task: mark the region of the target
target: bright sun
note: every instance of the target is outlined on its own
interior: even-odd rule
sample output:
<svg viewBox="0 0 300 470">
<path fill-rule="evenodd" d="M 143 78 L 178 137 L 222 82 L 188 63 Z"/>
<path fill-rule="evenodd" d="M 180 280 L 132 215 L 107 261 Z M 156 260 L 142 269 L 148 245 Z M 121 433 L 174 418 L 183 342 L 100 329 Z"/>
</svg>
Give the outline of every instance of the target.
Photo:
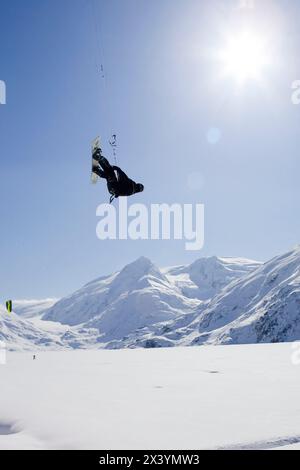
<svg viewBox="0 0 300 470">
<path fill-rule="evenodd" d="M 268 62 L 268 57 L 265 42 L 261 37 L 253 33 L 244 32 L 228 39 L 224 49 L 221 53 L 221 58 L 224 68 L 224 73 L 233 77 L 240 83 L 241 83 L 249 79 L 260 79 L 264 68 Z"/>
</svg>

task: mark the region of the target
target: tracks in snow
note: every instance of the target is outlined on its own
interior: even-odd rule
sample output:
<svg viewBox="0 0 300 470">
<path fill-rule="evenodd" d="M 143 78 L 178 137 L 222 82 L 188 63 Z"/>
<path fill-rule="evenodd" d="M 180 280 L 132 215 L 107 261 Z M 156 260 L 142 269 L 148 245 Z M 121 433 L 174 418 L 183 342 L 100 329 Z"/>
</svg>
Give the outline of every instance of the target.
<svg viewBox="0 0 300 470">
<path fill-rule="evenodd" d="M 300 436 L 281 437 L 268 440 L 258 441 L 251 443 L 239 444 L 223 447 L 218 448 L 218 450 L 267 450 L 274 449 L 286 446 L 300 443 Z"/>
</svg>

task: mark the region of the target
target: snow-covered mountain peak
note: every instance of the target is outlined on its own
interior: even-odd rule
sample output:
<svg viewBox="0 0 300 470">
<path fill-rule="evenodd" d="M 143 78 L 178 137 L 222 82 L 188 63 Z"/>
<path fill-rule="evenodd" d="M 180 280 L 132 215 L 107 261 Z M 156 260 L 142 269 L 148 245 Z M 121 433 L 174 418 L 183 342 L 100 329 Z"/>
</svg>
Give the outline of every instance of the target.
<svg viewBox="0 0 300 470">
<path fill-rule="evenodd" d="M 293 340 L 300 337 L 300 249 L 298 247 L 272 259 L 248 275 L 230 284 L 205 307 L 199 317 L 199 326 L 201 335 L 197 341 L 218 343 L 231 342 L 235 343 L 252 342 L 272 342 Z"/>
<path fill-rule="evenodd" d="M 204 279 L 211 277 L 211 279 L 225 276 L 228 277 L 232 277 L 236 278 L 238 274 L 243 274 L 248 273 L 259 266 L 261 264 L 259 262 L 242 258 L 224 258 L 213 256 L 212 257 L 202 258 L 197 260 L 189 266 L 189 271 L 196 281 L 200 283 L 203 279 L 204 275 Z"/>
<path fill-rule="evenodd" d="M 50 326 L 48 342 L 61 343 L 67 347 L 105 347 L 109 348 L 130 347 L 165 347 L 175 345 L 212 344 L 288 341 L 300 338 L 300 245 L 287 252 L 263 264 L 242 258 L 228 258 L 212 257 L 199 259 L 187 266 L 178 266 L 160 269 L 147 258 L 142 257 L 127 265 L 119 272 L 99 278 L 59 301 L 46 312 L 42 319 L 63 323 L 54 328 L 61 340 L 55 340 Z M 41 338 L 40 331 L 44 322 L 46 334 L 48 326 L 43 320 L 35 319 L 23 325 L 11 318 L 9 329 L 26 335 L 26 346 L 29 338 Z"/>
<path fill-rule="evenodd" d="M 191 308 L 190 304 L 183 298 L 180 293 L 168 280 L 164 274 L 147 258 L 142 257 L 122 268 L 120 272 L 97 280 L 88 284 L 73 294 L 61 300 L 46 312 L 44 319 L 70 325 L 78 325 L 88 322 L 89 327 L 100 324 L 103 331 L 104 318 L 109 320 L 104 324 L 110 329 L 119 327 L 118 312 L 124 313 L 126 311 L 128 315 L 144 318 L 142 310 L 147 310 L 152 322 L 157 318 L 162 319 L 170 318 L 177 313 Z M 125 320 L 122 316 L 122 321 L 130 324 L 129 317 Z M 111 312 L 115 312 L 115 325 L 112 325 L 114 316 Z M 146 320 L 142 320 L 142 325 L 146 324 Z M 173 313 L 173 305 L 177 306 Z M 121 328 L 122 332 L 126 329 Z"/>
<path fill-rule="evenodd" d="M 127 265 L 120 271 L 115 280 L 115 282 L 121 282 L 124 280 L 131 280 L 133 284 L 145 276 L 152 276 L 160 278 L 163 278 L 163 275 L 158 267 L 153 264 L 152 261 L 145 257 L 140 257 L 135 261 Z"/>
<path fill-rule="evenodd" d="M 109 297 L 114 299 L 118 296 L 141 288 L 146 287 L 152 284 L 151 280 L 162 282 L 168 282 L 166 278 L 162 273 L 159 268 L 154 265 L 148 258 L 140 257 L 135 261 L 127 265 L 116 275 L 109 288 Z"/>
<path fill-rule="evenodd" d="M 242 277 L 258 268 L 262 264 L 258 262 L 242 258 L 223 258 L 212 256 L 213 257 L 200 258 L 188 266 L 180 266 L 171 268 L 167 268 L 164 272 L 170 280 L 172 280 L 178 287 L 182 289 L 183 294 L 190 298 L 197 298 L 201 300 L 207 300 L 212 298 L 216 295 L 226 286 L 233 281 Z"/>
</svg>

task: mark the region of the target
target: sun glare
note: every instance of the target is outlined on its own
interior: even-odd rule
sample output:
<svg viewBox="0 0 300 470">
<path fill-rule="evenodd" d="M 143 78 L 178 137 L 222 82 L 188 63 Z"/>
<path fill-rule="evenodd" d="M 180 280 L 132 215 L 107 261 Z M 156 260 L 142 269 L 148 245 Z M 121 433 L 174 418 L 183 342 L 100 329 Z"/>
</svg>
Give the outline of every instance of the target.
<svg viewBox="0 0 300 470">
<path fill-rule="evenodd" d="M 221 54 L 221 59 L 223 63 L 225 74 L 234 78 L 239 82 L 243 82 L 249 79 L 260 79 L 264 68 L 268 62 L 268 57 L 264 40 L 256 34 L 252 33 L 244 32 L 228 39 L 224 49 Z"/>
</svg>

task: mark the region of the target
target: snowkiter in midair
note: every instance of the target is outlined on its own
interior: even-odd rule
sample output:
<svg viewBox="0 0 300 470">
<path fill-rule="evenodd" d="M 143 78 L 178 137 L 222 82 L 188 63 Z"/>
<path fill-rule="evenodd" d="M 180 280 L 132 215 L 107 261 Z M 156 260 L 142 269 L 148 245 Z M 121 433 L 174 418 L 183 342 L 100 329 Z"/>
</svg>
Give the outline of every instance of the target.
<svg viewBox="0 0 300 470">
<path fill-rule="evenodd" d="M 141 192 L 145 189 L 143 185 L 135 182 L 128 177 L 119 167 L 110 165 L 107 159 L 101 154 L 101 150 L 97 149 L 92 158 L 98 162 L 98 166 L 93 166 L 93 172 L 101 178 L 106 179 L 109 193 L 111 194 L 110 203 L 116 198 L 123 196 L 130 196 L 137 193 Z"/>
</svg>

